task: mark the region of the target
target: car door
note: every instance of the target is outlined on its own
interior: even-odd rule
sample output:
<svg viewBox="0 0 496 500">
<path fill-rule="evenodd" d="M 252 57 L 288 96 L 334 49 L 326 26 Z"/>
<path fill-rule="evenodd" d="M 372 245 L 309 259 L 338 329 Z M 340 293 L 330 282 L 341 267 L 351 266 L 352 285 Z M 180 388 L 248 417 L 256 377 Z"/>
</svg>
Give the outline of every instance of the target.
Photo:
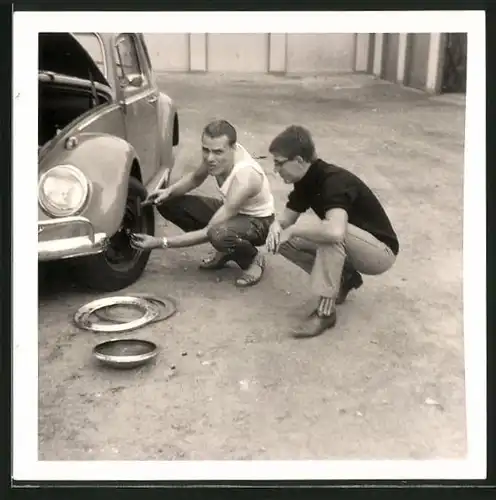
<svg viewBox="0 0 496 500">
<path fill-rule="evenodd" d="M 114 49 L 115 53 L 117 80 L 125 113 L 126 136 L 129 143 L 133 145 L 138 155 L 142 171 L 143 181 L 145 185 L 150 181 L 156 172 L 159 159 L 158 137 L 159 133 L 158 126 L 158 91 L 152 83 L 150 73 L 147 68 L 146 61 L 140 47 L 139 43 L 134 34 L 124 33 L 117 37 Z"/>
</svg>

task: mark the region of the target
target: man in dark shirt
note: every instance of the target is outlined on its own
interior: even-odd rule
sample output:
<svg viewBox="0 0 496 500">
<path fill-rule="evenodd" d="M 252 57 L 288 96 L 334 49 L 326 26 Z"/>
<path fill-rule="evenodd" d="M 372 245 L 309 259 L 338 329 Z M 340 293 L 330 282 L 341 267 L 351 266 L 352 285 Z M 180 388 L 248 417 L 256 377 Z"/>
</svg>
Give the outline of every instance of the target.
<svg viewBox="0 0 496 500">
<path fill-rule="evenodd" d="M 284 130 L 272 141 L 269 150 L 273 157 L 275 170 L 287 184 L 294 184 L 283 213 L 271 226 L 266 245 L 269 252 L 279 253 L 310 274 L 313 292 L 319 297 L 318 306 L 306 321 L 292 332 L 295 337 L 311 337 L 320 334 L 337 323 L 336 304 L 342 304 L 351 290 L 359 288 L 363 282 L 361 274 L 376 275 L 386 272 L 394 264 L 399 248 L 397 236 L 382 205 L 367 185 L 355 175 L 347 170 L 318 159 L 311 134 L 303 127 L 293 125 Z M 302 226 L 294 225 L 301 214 L 312 208 L 318 219 Z"/>
</svg>

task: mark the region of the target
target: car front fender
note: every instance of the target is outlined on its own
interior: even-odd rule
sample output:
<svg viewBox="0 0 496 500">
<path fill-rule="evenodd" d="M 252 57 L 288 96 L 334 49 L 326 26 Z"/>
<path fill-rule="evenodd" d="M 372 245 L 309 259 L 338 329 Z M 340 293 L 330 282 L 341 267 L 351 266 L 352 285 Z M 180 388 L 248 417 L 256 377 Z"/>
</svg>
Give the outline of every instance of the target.
<svg viewBox="0 0 496 500">
<path fill-rule="evenodd" d="M 175 159 L 174 154 L 173 140 L 174 132 L 174 121 L 177 114 L 177 108 L 173 100 L 161 91 L 159 94 L 159 111 L 158 115 L 160 135 L 160 160 L 161 166 L 171 169 L 173 168 Z"/>
<path fill-rule="evenodd" d="M 73 165 L 82 171 L 89 181 L 90 186 L 89 199 L 83 211 L 78 214 L 88 219 L 93 225 L 96 232 L 103 232 L 110 236 L 116 232 L 121 224 L 124 213 L 128 189 L 129 178 L 132 170 L 138 163 L 137 155 L 133 147 L 123 139 L 107 134 L 84 133 L 77 136 L 77 144 L 73 149 L 65 150 L 57 156 L 57 164 L 68 164 Z"/>
</svg>

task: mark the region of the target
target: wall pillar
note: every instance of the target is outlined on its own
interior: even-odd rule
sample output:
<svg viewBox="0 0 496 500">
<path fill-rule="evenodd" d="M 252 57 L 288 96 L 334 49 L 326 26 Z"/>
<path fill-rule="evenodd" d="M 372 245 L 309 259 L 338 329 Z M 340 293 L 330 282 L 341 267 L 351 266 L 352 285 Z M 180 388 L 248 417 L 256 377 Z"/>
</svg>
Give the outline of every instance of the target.
<svg viewBox="0 0 496 500">
<path fill-rule="evenodd" d="M 446 40 L 446 36 L 442 33 L 431 33 L 430 37 L 427 67 L 426 89 L 428 92 L 439 93 L 442 85 L 442 72 L 444 60 L 444 52 Z"/>
<path fill-rule="evenodd" d="M 190 71 L 195 72 L 207 72 L 207 34 L 201 33 L 200 34 L 194 33 L 190 33 L 189 36 L 189 67 Z"/>
<path fill-rule="evenodd" d="M 384 33 L 376 33 L 375 36 L 374 59 L 373 60 L 373 74 L 380 78 L 382 73 L 383 53 L 384 37 Z"/>
<path fill-rule="evenodd" d="M 269 73 L 286 73 L 287 69 L 287 34 L 269 34 L 269 60 L 268 69 Z"/>
<path fill-rule="evenodd" d="M 369 56 L 369 50 L 371 34 L 365 33 L 356 33 L 356 47 L 354 67 L 354 71 L 359 72 L 367 72 L 368 68 Z"/>
<path fill-rule="evenodd" d="M 397 83 L 403 84 L 405 77 L 406 67 L 407 61 L 408 33 L 399 33 L 398 52 L 397 77 Z"/>
</svg>

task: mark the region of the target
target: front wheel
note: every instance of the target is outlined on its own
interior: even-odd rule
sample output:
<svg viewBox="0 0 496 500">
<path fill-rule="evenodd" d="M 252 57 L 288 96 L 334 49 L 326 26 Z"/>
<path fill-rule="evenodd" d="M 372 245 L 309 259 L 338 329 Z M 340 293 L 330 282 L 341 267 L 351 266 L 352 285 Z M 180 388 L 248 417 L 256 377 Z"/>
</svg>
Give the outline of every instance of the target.
<svg viewBox="0 0 496 500">
<path fill-rule="evenodd" d="M 147 192 L 143 185 L 135 178 L 130 178 L 125 210 L 121 227 L 110 239 L 107 249 L 102 253 L 94 256 L 83 258 L 77 265 L 75 269 L 79 280 L 83 285 L 95 290 L 110 292 L 119 290 L 130 286 L 140 278 L 148 262 L 150 255 L 150 251 L 142 251 L 134 249 L 130 243 L 128 232 L 149 234 L 153 236 L 155 232 L 154 210 L 152 206 L 140 207 L 140 202 L 147 198 Z"/>
</svg>

